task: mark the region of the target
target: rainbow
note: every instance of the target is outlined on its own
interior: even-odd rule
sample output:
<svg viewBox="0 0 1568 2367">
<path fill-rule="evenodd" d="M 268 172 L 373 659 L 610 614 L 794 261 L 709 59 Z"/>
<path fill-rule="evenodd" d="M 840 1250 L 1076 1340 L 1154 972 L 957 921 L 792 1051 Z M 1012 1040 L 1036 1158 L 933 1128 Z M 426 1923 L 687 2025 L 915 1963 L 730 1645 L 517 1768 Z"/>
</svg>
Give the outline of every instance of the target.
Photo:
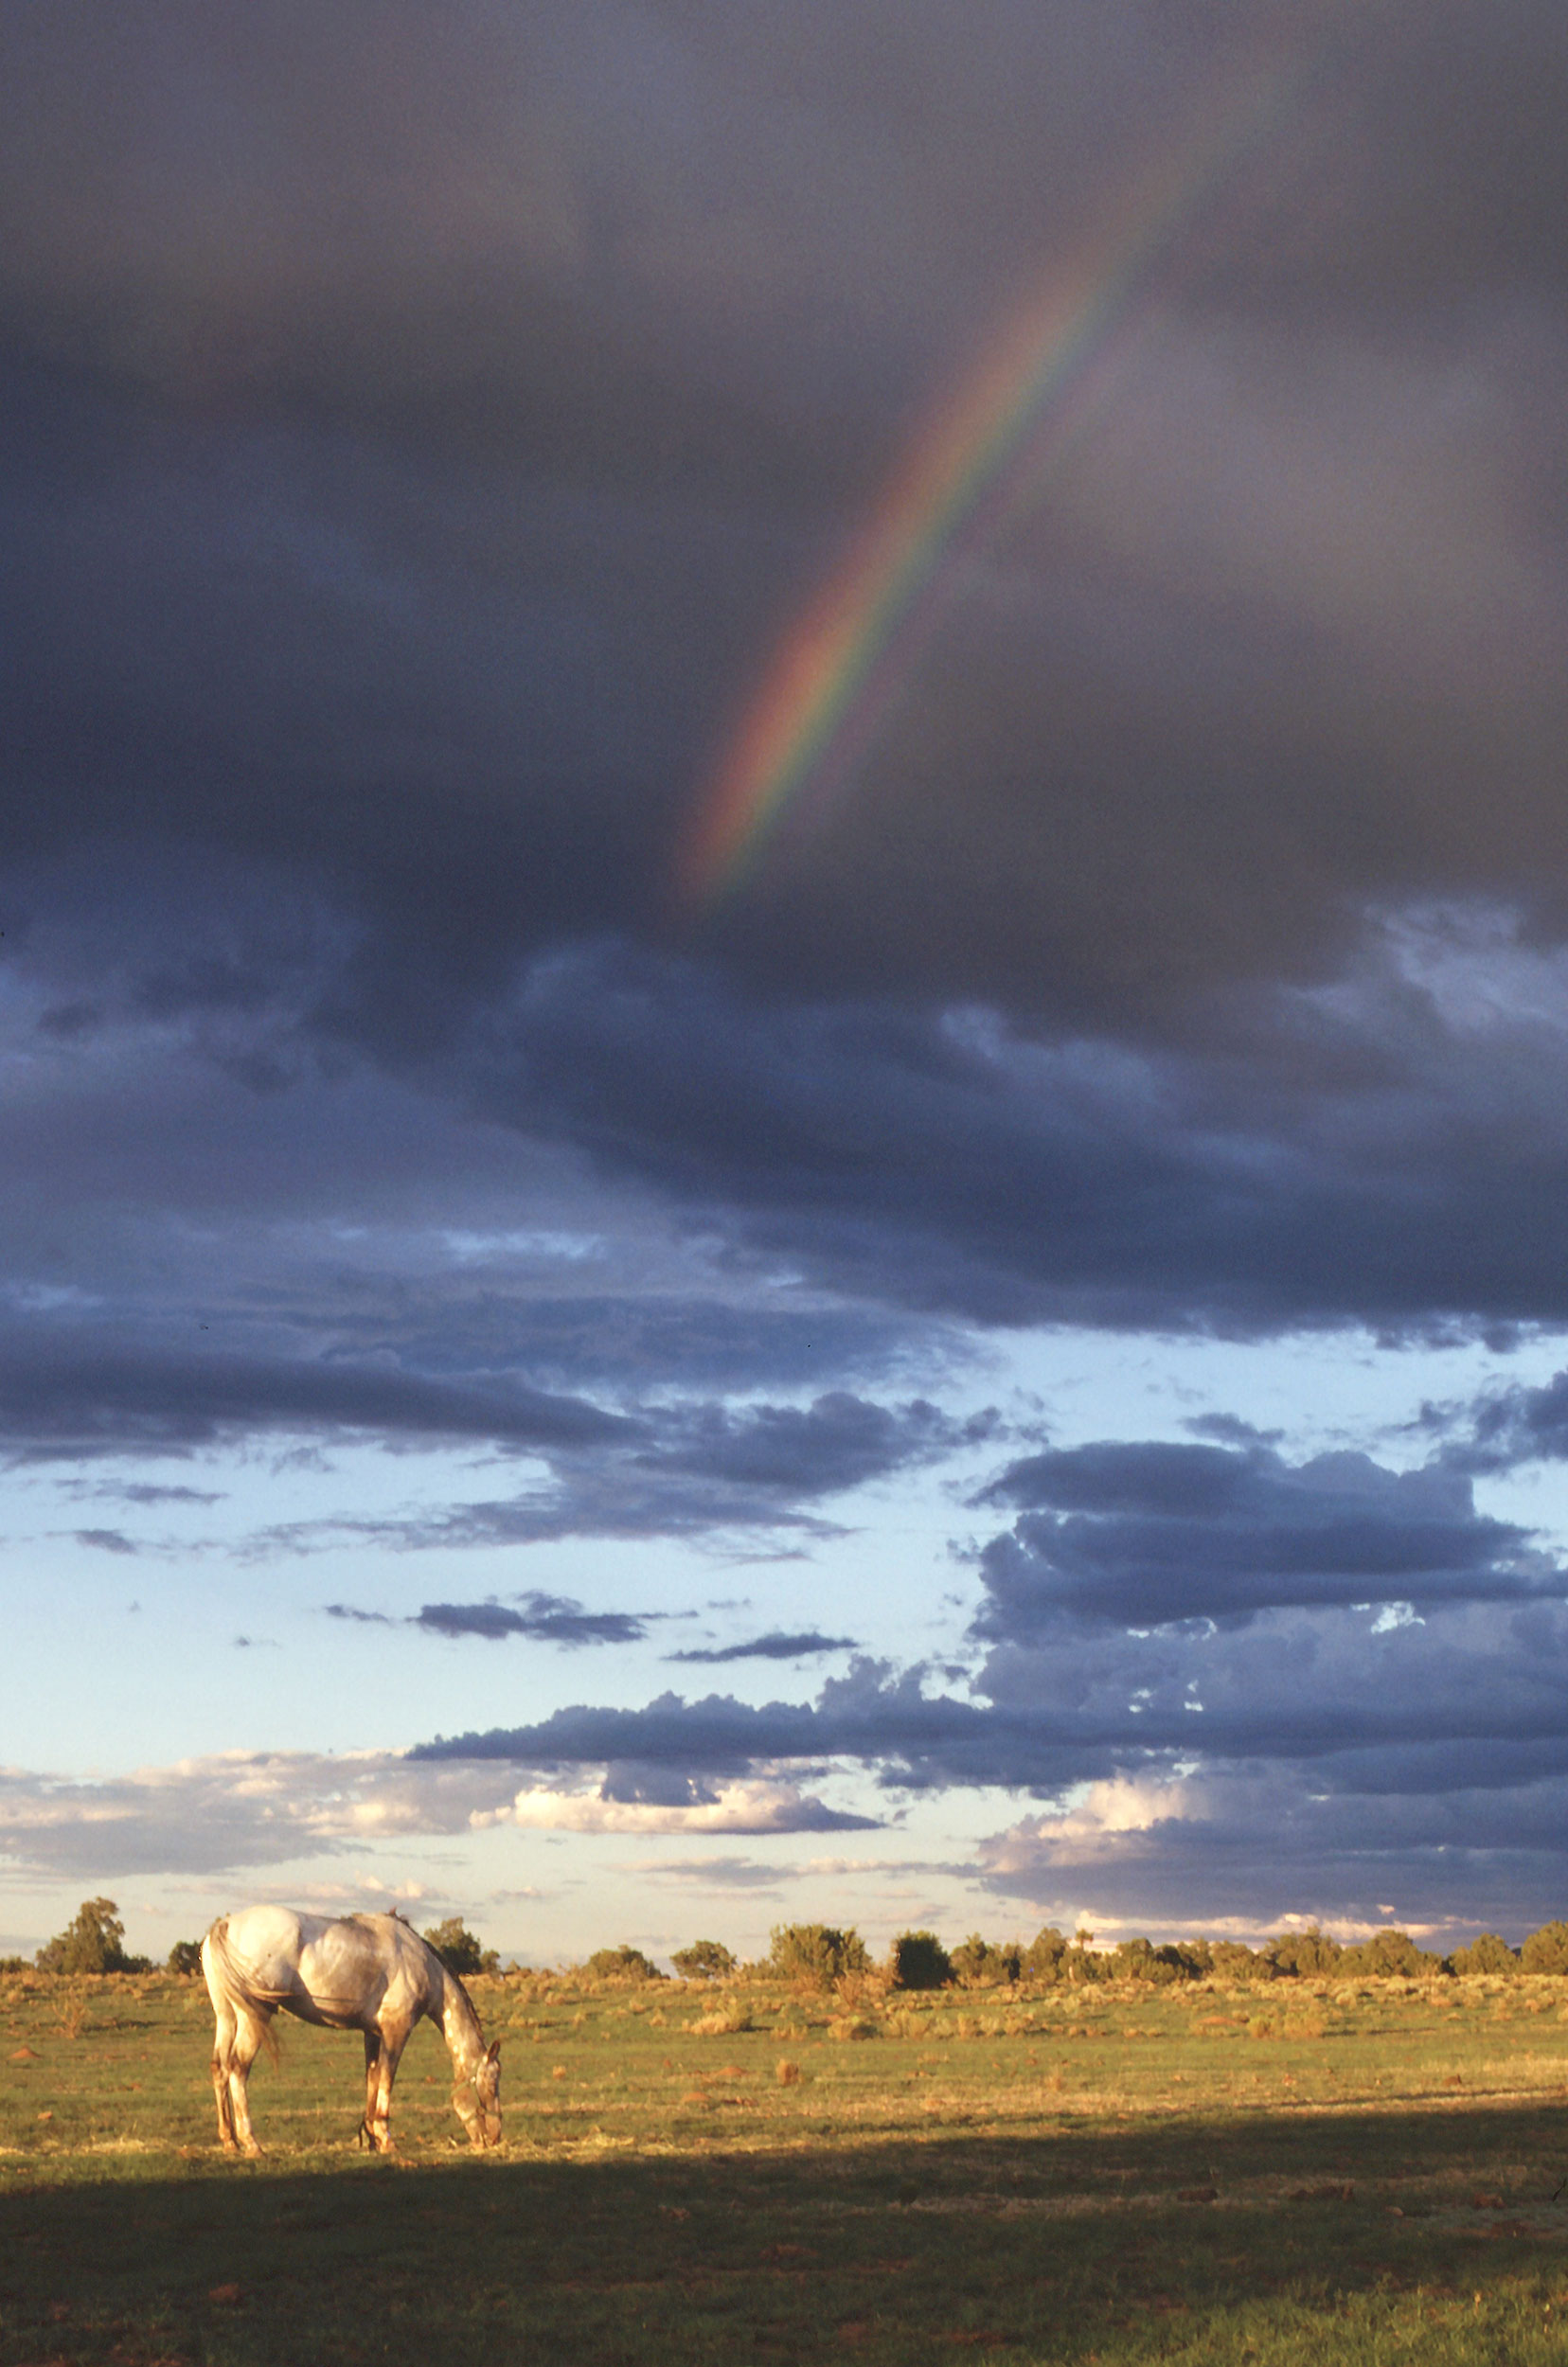
<svg viewBox="0 0 1568 2367">
<path fill-rule="evenodd" d="M 1022 307 L 957 393 L 910 448 L 847 556 L 781 640 L 704 797 L 678 856 L 678 890 L 687 905 L 712 905 L 753 874 L 785 813 L 808 792 L 811 810 L 822 810 L 852 774 L 936 632 L 973 556 L 997 541 L 1036 498 L 1046 474 L 1106 405 L 1182 274 L 1183 235 L 1256 151 L 1301 84 L 1301 71 L 1274 67 L 1230 95 L 1140 188 L 1079 269 Z"/>
</svg>

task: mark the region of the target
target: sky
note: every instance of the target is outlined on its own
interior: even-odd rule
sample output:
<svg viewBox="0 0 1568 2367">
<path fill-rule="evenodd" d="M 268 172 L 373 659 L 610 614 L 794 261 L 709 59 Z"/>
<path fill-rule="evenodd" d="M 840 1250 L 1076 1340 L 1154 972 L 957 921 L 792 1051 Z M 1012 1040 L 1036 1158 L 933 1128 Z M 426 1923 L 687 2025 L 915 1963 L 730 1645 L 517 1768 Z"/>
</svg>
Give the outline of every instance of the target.
<svg viewBox="0 0 1568 2367">
<path fill-rule="evenodd" d="M 99 1894 L 151 1956 L 248 1899 L 464 1918 L 522 1963 L 716 1937 L 756 1954 L 779 1922 L 1157 1937 L 1399 1924 L 1437 1947 L 1568 1913 L 1568 18 L 1523 0 L 843 0 L 293 5 L 293 0 L 62 0 L 0 14 L 0 1951 L 31 1949 Z"/>
</svg>

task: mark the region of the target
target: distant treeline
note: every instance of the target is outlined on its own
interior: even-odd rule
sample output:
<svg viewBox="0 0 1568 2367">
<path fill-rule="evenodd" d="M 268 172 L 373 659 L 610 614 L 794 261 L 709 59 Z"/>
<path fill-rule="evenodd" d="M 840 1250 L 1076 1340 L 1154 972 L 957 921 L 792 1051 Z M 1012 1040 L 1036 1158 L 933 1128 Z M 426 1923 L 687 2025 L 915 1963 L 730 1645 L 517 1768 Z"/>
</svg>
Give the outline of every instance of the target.
<svg viewBox="0 0 1568 2367">
<path fill-rule="evenodd" d="M 1044 1928 L 1029 1942 L 990 1943 L 976 1934 L 950 1949 L 931 1931 L 905 1931 L 896 1939 L 886 1959 L 877 1964 L 858 1931 L 821 1925 L 776 1926 L 766 1959 L 743 1966 L 722 1943 L 704 1939 L 673 1954 L 674 1971 L 684 1979 L 716 1981 L 754 1975 L 828 1989 L 848 1981 L 902 1991 L 1133 1981 L 1157 1985 L 1213 1978 L 1259 1983 L 1294 1979 L 1537 1973 L 1568 1974 L 1568 1922 L 1553 1921 L 1533 1933 L 1516 1949 L 1493 1932 L 1445 1955 L 1424 1950 L 1402 1930 L 1387 1929 L 1348 1946 L 1317 1927 L 1281 1934 L 1254 1949 L 1237 1941 L 1198 1938 L 1157 1945 L 1140 1936 L 1103 1949 L 1092 1946 L 1094 1934 L 1080 1931 L 1070 1939 L 1053 1925 Z M 580 1969 L 595 1980 L 638 1982 L 664 1977 L 640 1949 L 626 1946 L 597 1951 Z"/>
<path fill-rule="evenodd" d="M 1317 1927 L 1280 1934 L 1255 1949 L 1238 1941 L 1197 1938 L 1159 1945 L 1140 1936 L 1099 1949 L 1085 1930 L 1070 1938 L 1050 1925 L 1028 1942 L 989 1943 L 975 1933 L 951 1949 L 930 1931 L 906 1931 L 879 1964 L 856 1931 L 809 1923 L 775 1927 L 767 1957 L 744 1964 L 722 1942 L 702 1938 L 670 1959 L 681 1980 L 715 1982 L 757 1976 L 827 1990 L 846 1983 L 903 1991 L 1126 1982 L 1161 1985 L 1211 1978 L 1257 1983 L 1291 1979 L 1541 1974 L 1568 1975 L 1568 1921 L 1551 1921 L 1528 1936 L 1517 1950 L 1493 1932 L 1444 1955 L 1424 1950 L 1401 1929 L 1382 1929 L 1362 1942 L 1346 1946 Z M 72 1923 L 36 1953 L 35 1967 L 62 1974 L 145 1973 L 156 1968 L 149 1958 L 126 1954 L 116 1902 L 101 1897 L 84 1901 Z M 454 1916 L 422 1933 L 452 1971 L 461 1976 L 501 1974 L 501 1957 Z M 668 1978 L 642 1950 L 627 1944 L 596 1951 L 578 1971 L 593 1981 L 633 1984 Z M 190 1975 L 201 1971 L 201 1943 L 177 1942 L 166 1961 L 169 1972 Z M 30 1970 L 23 1957 L 0 1959 L 0 1971 Z"/>
</svg>

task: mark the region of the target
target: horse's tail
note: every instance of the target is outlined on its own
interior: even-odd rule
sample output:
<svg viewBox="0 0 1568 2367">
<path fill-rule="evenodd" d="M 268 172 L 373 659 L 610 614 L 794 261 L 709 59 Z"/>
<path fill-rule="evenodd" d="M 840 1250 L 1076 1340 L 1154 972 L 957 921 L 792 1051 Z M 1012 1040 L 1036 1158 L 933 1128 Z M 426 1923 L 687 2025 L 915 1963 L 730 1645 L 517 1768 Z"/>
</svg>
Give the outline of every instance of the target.
<svg viewBox="0 0 1568 2367">
<path fill-rule="evenodd" d="M 253 1971 L 242 1966 L 228 1941 L 228 1917 L 220 1917 L 210 1927 L 201 1946 L 204 1973 L 215 2011 L 220 2011 L 224 2003 L 246 2008 L 259 2023 L 262 2043 L 275 2068 L 278 2062 L 278 2043 L 272 2024 L 278 2006 L 285 2002 L 286 1991 L 269 1988 L 257 1981 Z"/>
</svg>

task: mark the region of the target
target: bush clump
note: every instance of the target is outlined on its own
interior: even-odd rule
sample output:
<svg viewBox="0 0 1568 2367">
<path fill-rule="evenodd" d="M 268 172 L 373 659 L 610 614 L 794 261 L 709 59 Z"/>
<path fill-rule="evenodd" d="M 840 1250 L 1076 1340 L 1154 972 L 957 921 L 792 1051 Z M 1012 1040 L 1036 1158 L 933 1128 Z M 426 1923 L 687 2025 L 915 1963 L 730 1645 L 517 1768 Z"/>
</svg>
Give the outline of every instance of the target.
<svg viewBox="0 0 1568 2367">
<path fill-rule="evenodd" d="M 1160 1985 L 1200 1978 L 1210 1969 L 1209 1952 L 1205 1943 L 1168 1943 L 1155 1948 L 1147 1938 L 1133 1938 L 1119 1944 L 1111 1953 L 1112 1977 Z"/>
<path fill-rule="evenodd" d="M 1528 1936 L 1523 1944 L 1520 1958 L 1521 1968 L 1527 1973 L 1568 1974 L 1568 1922 L 1551 1921 Z"/>
<path fill-rule="evenodd" d="M 821 1925 L 793 1925 L 773 1928 L 768 1969 L 775 1978 L 826 1990 L 848 1975 L 861 1975 L 867 1971 L 870 1961 L 864 1942 L 856 1930 L 844 1931 Z"/>
<path fill-rule="evenodd" d="M 202 1944 L 200 1940 L 175 1941 L 167 1960 L 166 1968 L 169 1973 L 185 1977 L 202 1973 Z"/>
<path fill-rule="evenodd" d="M 644 1952 L 628 1943 L 598 1950 L 587 1960 L 586 1970 L 594 1980 L 633 1984 L 661 1981 L 667 1978 Z"/>
<path fill-rule="evenodd" d="M 1057 1927 L 1047 1925 L 1039 1932 L 1025 1952 L 1023 1968 L 1025 1979 L 1042 1984 L 1055 1984 L 1062 1978 L 1062 1966 L 1069 1949 L 1069 1942 Z"/>
<path fill-rule="evenodd" d="M 941 1941 L 932 1931 L 909 1931 L 900 1934 L 893 1943 L 889 1960 L 889 1974 L 893 1987 L 913 1991 L 935 1990 L 950 1984 L 954 1977 L 953 1962 Z"/>
<path fill-rule="evenodd" d="M 1268 1943 L 1263 1952 L 1271 1964 L 1275 1977 L 1313 1978 L 1331 1975 L 1340 1969 L 1345 1951 L 1340 1942 L 1315 1925 L 1297 1932 L 1281 1934 Z M 1396 1936 L 1403 1941 L 1406 1935 L 1377 1934 L 1378 1939 Z"/>
<path fill-rule="evenodd" d="M 1421 1950 L 1408 1933 L 1395 1928 L 1375 1931 L 1364 1943 L 1342 1950 L 1333 1968 L 1340 1977 L 1417 1977 L 1440 1970 L 1440 1958 Z"/>
<path fill-rule="evenodd" d="M 951 1952 L 953 1975 L 965 1986 L 996 1986 L 1015 1984 L 1021 1976 L 1025 1952 L 1020 1944 L 1016 1942 L 994 1945 L 986 1941 L 978 1934 L 971 1934 Z"/>
<path fill-rule="evenodd" d="M 1463 1976 L 1488 1974 L 1516 1975 L 1522 1968 L 1520 1954 L 1495 1932 L 1482 1932 L 1470 1945 L 1454 1949 L 1446 1961 L 1447 1967 L 1453 1973 Z"/>
<path fill-rule="evenodd" d="M 700 1939 L 687 1948 L 674 1952 L 671 1959 L 676 1973 L 685 1980 L 717 1981 L 727 1978 L 736 1971 L 737 1960 L 732 1951 L 722 1944 L 710 1939 Z"/>
</svg>

